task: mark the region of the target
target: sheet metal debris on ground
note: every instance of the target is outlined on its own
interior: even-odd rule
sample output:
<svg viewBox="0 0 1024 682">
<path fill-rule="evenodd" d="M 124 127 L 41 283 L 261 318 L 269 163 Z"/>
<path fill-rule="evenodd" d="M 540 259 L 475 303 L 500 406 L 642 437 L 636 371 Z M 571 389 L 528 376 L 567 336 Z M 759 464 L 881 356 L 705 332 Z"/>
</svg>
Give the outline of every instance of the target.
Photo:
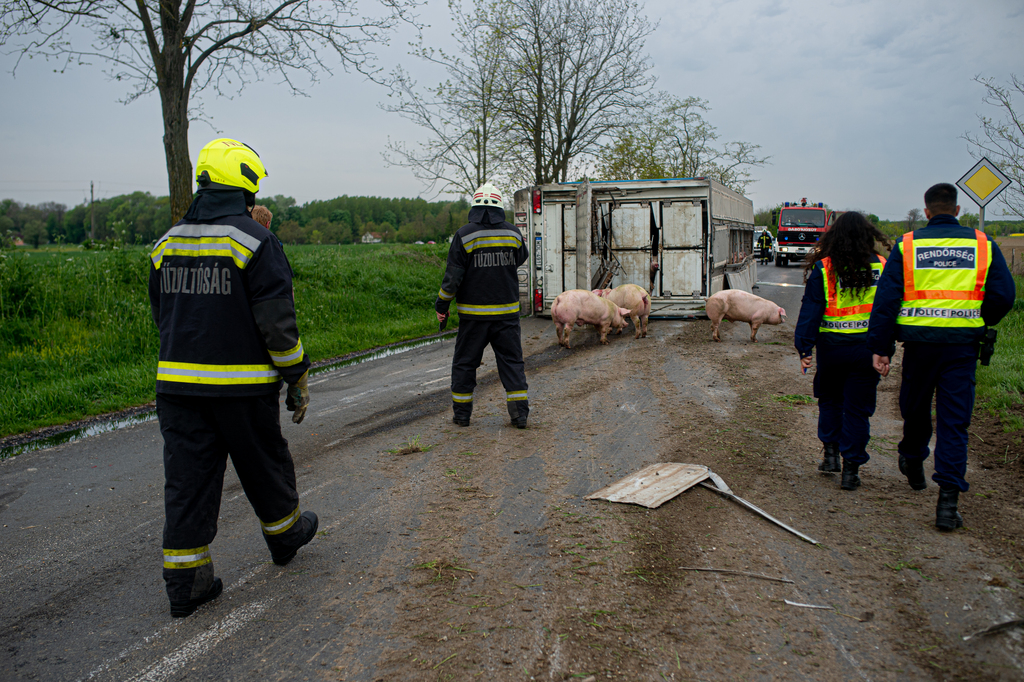
<svg viewBox="0 0 1024 682">
<path fill-rule="evenodd" d="M 656 463 L 586 496 L 588 500 L 601 499 L 613 502 L 637 504 L 649 508 L 656 508 L 697 484 L 726 497 L 808 542 L 817 545 L 817 541 L 773 517 L 755 505 L 735 495 L 723 479 L 705 466 L 680 463 Z M 713 486 L 705 481 L 710 478 Z"/>
<path fill-rule="evenodd" d="M 698 465 L 675 463 L 656 463 L 586 496 L 587 500 L 600 499 L 615 502 L 635 504 L 649 508 L 656 508 L 709 477 L 711 473 L 707 467 Z"/>
</svg>

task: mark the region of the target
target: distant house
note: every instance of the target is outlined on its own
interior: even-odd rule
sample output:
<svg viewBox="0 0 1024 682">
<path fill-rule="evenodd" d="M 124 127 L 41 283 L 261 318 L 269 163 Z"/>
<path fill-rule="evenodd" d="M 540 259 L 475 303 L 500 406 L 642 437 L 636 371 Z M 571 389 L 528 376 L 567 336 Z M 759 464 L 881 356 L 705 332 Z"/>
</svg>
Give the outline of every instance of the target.
<svg viewBox="0 0 1024 682">
<path fill-rule="evenodd" d="M 369 232 L 362 236 L 362 243 L 381 243 L 383 240 L 382 236 L 378 233 L 373 232 Z"/>
</svg>

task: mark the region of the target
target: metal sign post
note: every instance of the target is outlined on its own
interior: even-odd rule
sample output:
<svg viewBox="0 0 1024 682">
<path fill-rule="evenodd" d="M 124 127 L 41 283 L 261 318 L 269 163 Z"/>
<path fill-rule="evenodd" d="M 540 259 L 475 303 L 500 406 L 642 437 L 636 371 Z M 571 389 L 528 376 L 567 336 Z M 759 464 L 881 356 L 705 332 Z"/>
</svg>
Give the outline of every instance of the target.
<svg viewBox="0 0 1024 682">
<path fill-rule="evenodd" d="M 956 184 L 962 190 L 979 205 L 979 229 L 984 233 L 985 225 L 985 206 L 1012 183 L 998 168 L 998 167 L 983 156 L 980 161 L 965 174 Z"/>
</svg>

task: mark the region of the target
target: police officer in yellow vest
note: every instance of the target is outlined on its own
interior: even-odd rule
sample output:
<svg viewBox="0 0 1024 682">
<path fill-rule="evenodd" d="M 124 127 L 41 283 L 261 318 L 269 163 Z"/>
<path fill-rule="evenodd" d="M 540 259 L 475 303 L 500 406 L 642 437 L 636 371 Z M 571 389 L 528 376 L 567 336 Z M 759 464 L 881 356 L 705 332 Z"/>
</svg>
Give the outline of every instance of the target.
<svg viewBox="0 0 1024 682">
<path fill-rule="evenodd" d="M 842 471 L 841 488 L 854 491 L 860 485 L 859 468 L 870 459 L 866 449 L 870 436 L 869 418 L 874 414 L 879 376 L 874 370 L 866 342 L 868 322 L 875 294 L 875 287 L 885 262 L 875 251 L 876 241 L 888 246 L 888 241 L 862 214 L 850 211 L 843 214 L 817 244 L 805 266 L 805 290 L 795 333 L 795 343 L 804 372 L 811 368 L 813 348 L 817 347 L 817 365 L 813 385 L 819 408 L 818 436 L 823 444 L 824 458 L 817 470 L 830 474 Z"/>
<path fill-rule="evenodd" d="M 969 490 L 965 480 L 969 426 L 974 405 L 976 360 L 986 327 L 998 323 L 1011 308 L 1015 297 L 1015 284 L 997 244 L 980 231 L 964 228 L 958 222 L 957 190 L 952 184 L 942 183 L 930 187 L 924 195 L 926 227 L 904 235 L 892 251 L 879 284 L 869 324 L 868 345 L 873 354 L 873 366 L 883 377 L 889 373 L 892 339 L 903 341 L 902 382 L 899 401 L 904 424 L 903 437 L 898 446 L 899 468 L 914 491 L 927 488 L 923 464 L 929 453 L 928 443 L 932 435 L 931 405 L 934 397 L 936 409 L 936 439 L 933 480 L 940 486 L 935 523 L 940 530 L 952 530 L 964 524 L 957 505 L 960 492 Z"/>
<path fill-rule="evenodd" d="M 196 168 L 199 189 L 185 216 L 159 240 L 151 254 L 149 293 L 153 316 L 161 336 L 156 388 L 157 411 L 164 443 L 165 511 L 163 572 L 172 617 L 185 617 L 220 594 L 223 584 L 215 575 L 209 546 L 215 537 L 227 455 L 231 459 L 246 495 L 258 518 L 274 563 L 284 566 L 315 534 L 319 523 L 314 512 L 300 512 L 293 462 L 279 422 L 279 394 L 283 379 L 288 385 L 286 405 L 295 423 L 301 422 L 308 404 L 307 373 L 310 363 L 299 337 L 294 308 L 290 267 L 277 237 L 250 217 L 259 183 L 267 173 L 256 151 L 237 141 L 221 137 L 201 150 Z"/>
</svg>

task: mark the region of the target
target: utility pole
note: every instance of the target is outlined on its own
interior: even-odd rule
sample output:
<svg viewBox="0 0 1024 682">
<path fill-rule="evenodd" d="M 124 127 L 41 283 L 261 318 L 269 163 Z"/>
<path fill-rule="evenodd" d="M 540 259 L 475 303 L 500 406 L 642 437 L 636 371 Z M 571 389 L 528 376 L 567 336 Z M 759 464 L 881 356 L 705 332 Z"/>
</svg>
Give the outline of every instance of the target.
<svg viewBox="0 0 1024 682">
<path fill-rule="evenodd" d="M 90 241 L 95 241 L 96 237 L 95 217 L 94 210 L 94 184 L 91 180 L 90 187 Z"/>
</svg>

